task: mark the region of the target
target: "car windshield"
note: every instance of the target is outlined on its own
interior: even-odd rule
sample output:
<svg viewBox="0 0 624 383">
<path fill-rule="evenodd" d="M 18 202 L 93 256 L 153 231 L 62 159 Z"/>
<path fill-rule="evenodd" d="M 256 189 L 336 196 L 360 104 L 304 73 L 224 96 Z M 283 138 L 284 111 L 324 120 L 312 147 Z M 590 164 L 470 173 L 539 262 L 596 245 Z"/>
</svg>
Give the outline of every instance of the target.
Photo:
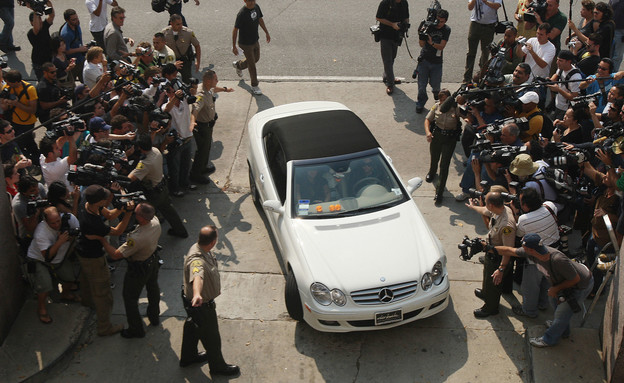
<svg viewBox="0 0 624 383">
<path fill-rule="evenodd" d="M 396 205 L 408 199 L 396 176 L 386 162 L 379 151 L 374 153 L 347 159 L 332 160 L 311 163 L 307 161 L 293 164 L 293 192 L 292 196 L 293 206 L 293 216 L 303 218 L 331 218 L 341 216 L 362 214 Z"/>
</svg>

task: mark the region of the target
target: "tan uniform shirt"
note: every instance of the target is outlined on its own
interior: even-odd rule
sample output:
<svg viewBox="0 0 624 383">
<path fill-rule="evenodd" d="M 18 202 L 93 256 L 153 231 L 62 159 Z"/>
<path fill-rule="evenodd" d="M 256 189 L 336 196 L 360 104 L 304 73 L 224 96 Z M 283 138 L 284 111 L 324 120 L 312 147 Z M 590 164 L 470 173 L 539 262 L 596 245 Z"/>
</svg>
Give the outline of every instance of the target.
<svg viewBox="0 0 624 383">
<path fill-rule="evenodd" d="M 174 33 L 170 26 L 161 31 L 165 36 L 165 41 L 167 46 L 173 50 L 177 59 L 179 59 L 186 54 L 191 44 L 196 45 L 200 44 L 193 31 L 186 27 L 182 27 L 182 29 L 177 35 L 177 40 Z"/>
<path fill-rule="evenodd" d="M 190 249 L 184 260 L 184 291 L 187 299 L 192 300 L 193 294 L 193 287 L 192 283 L 195 278 L 203 278 L 203 287 L 201 295 L 204 302 L 214 299 L 220 295 L 220 276 L 218 270 L 218 264 L 216 259 L 211 252 L 206 253 L 202 251 L 196 242 Z"/>
<path fill-rule="evenodd" d="M 198 91 L 196 96 L 197 98 L 196 102 L 192 106 L 193 110 L 193 114 L 196 114 L 196 122 L 208 123 L 214 120 L 216 112 L 215 107 L 214 95 L 212 90 L 206 90 L 202 89 Z"/>
<path fill-rule="evenodd" d="M 161 233 L 161 227 L 158 218 L 154 217 L 147 225 L 138 225 L 137 228 L 128 234 L 126 241 L 119 249 L 122 253 L 124 257 L 134 262 L 141 262 L 147 260 L 156 250 Z"/>
<path fill-rule="evenodd" d="M 157 148 L 152 147 L 151 152 L 147 153 L 145 158 L 140 160 L 135 169 L 130 174 L 142 181 L 149 187 L 153 187 L 160 183 L 163 178 L 163 156 Z"/>
<path fill-rule="evenodd" d="M 516 229 L 516 223 L 513 216 L 513 213 L 509 207 L 505 206 L 505 209 L 503 213 L 499 215 L 494 214 L 489 211 L 487 211 L 485 215 L 490 217 L 489 229 L 488 236 L 490 240 L 490 244 L 493 246 L 505 246 L 514 247 L 515 243 Z"/>
<path fill-rule="evenodd" d="M 440 104 L 437 100 L 429 112 L 426 117 L 429 121 L 434 123 L 438 128 L 445 130 L 453 130 L 457 129 L 458 123 L 458 117 L 457 108 L 453 108 L 445 113 L 440 112 Z M 430 128 L 433 130 L 433 127 Z"/>
</svg>

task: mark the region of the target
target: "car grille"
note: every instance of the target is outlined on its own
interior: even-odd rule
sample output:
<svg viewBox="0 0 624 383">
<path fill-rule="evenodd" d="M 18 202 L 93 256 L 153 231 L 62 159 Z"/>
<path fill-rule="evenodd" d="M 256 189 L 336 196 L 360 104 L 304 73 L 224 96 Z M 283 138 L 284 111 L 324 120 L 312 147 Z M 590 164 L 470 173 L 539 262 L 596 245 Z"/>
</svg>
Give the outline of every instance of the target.
<svg viewBox="0 0 624 383">
<path fill-rule="evenodd" d="M 398 284 L 356 291 L 351 293 L 351 297 L 356 304 L 365 305 L 369 305 L 382 304 L 394 302 L 404 299 L 415 293 L 417 291 L 418 281 L 411 281 Z M 391 294 L 391 299 L 388 300 L 388 295 Z M 382 300 L 383 296 L 386 299 Z M 382 290 L 385 290 L 382 294 Z"/>
</svg>

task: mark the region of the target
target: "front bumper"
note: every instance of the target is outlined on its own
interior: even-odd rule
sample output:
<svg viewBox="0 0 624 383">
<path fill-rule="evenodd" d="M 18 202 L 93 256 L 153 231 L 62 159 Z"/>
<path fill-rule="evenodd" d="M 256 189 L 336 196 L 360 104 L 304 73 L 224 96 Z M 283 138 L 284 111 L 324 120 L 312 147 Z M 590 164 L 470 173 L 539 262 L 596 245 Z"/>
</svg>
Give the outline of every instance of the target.
<svg viewBox="0 0 624 383">
<path fill-rule="evenodd" d="M 326 307 L 318 305 L 314 301 L 309 303 L 304 301 L 304 320 L 314 329 L 325 332 L 341 332 L 377 330 L 395 327 L 434 315 L 444 310 L 448 305 L 448 299 L 450 291 L 450 285 L 447 274 L 441 284 L 433 287 L 425 293 L 421 292 L 416 295 L 394 303 L 373 305 L 357 305 L 351 302 L 343 308 L 332 305 Z M 377 314 L 388 313 L 396 313 L 399 309 L 402 315 L 402 320 L 389 323 L 377 324 L 375 319 Z"/>
</svg>

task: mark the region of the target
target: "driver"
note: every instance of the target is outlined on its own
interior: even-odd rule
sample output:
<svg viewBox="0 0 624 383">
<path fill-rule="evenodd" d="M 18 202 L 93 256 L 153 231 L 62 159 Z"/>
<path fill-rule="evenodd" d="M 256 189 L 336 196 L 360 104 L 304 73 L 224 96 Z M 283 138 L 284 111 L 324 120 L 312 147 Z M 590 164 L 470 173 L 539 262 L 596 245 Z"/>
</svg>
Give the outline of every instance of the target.
<svg viewBox="0 0 624 383">
<path fill-rule="evenodd" d="M 371 184 L 376 183 L 388 188 L 390 183 L 389 182 L 387 172 L 380 168 L 379 162 L 372 158 L 364 158 L 355 165 L 350 175 L 351 182 L 353 190 L 352 191 L 353 195 L 355 195 L 361 187 Z M 361 182 L 368 178 L 371 182 Z"/>
<path fill-rule="evenodd" d="M 307 199 L 314 203 L 330 201 L 331 196 L 327 180 L 321 175 L 320 176 L 318 167 L 312 167 L 304 170 L 302 176 L 298 177 L 296 185 L 296 196 L 297 200 Z"/>
</svg>

